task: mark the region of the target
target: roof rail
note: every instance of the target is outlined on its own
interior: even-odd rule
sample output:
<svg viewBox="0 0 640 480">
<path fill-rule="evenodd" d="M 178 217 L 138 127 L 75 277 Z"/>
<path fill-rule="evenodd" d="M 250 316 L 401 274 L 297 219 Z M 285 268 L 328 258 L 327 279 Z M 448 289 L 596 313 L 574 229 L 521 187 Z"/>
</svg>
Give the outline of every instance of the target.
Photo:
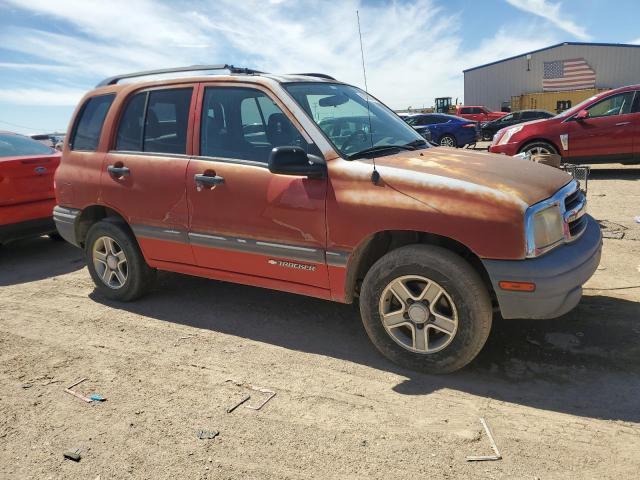
<svg viewBox="0 0 640 480">
<path fill-rule="evenodd" d="M 224 64 L 219 64 L 215 65 L 194 65 L 185 67 L 181 67 L 143 71 L 115 76 L 107 78 L 98 83 L 96 87 L 98 87 L 117 84 L 120 80 L 131 78 L 156 75 L 169 73 L 173 73 L 199 71 L 228 70 L 232 73 L 237 74 L 259 74 L 264 72 L 242 67 L 236 67 L 232 65 Z"/>
<path fill-rule="evenodd" d="M 310 76 L 332 80 L 336 80 L 335 78 L 329 75 L 321 73 L 296 73 L 291 75 Z"/>
</svg>

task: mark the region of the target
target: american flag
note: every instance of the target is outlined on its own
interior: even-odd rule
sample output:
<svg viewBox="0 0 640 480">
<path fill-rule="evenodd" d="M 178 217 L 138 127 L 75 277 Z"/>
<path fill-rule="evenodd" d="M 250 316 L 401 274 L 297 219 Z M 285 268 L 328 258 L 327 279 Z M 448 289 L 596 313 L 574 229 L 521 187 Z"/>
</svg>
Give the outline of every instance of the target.
<svg viewBox="0 0 640 480">
<path fill-rule="evenodd" d="M 591 88 L 595 87 L 595 83 L 596 73 L 588 64 L 583 57 L 576 59 L 571 59 L 548 62 L 544 62 L 543 91 L 562 91 Z"/>
</svg>

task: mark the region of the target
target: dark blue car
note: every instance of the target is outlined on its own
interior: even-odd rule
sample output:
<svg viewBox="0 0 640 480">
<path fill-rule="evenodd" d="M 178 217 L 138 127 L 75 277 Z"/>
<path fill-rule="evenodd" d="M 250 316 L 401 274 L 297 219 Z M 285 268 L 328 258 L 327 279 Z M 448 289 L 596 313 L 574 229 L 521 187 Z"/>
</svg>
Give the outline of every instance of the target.
<svg viewBox="0 0 640 480">
<path fill-rule="evenodd" d="M 415 129 L 419 132 L 423 128 L 428 128 L 431 134 L 431 141 L 442 146 L 457 147 L 463 147 L 470 144 L 474 144 L 480 137 L 479 127 L 477 123 L 463 118 L 451 115 L 438 113 L 430 113 L 428 114 L 416 114 L 407 116 L 403 119 Z"/>
</svg>

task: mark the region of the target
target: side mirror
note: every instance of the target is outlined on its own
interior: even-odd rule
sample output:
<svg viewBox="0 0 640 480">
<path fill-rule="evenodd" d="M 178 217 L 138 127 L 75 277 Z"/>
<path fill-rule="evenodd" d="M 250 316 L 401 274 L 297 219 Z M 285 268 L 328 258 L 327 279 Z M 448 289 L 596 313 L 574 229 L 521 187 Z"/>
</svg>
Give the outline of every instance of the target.
<svg viewBox="0 0 640 480">
<path fill-rule="evenodd" d="M 294 176 L 305 176 L 311 178 L 323 178 L 326 173 L 326 165 L 324 159 L 315 155 L 307 154 L 302 148 L 294 146 L 282 146 L 273 148 L 269 157 L 268 166 L 271 173 Z"/>
<path fill-rule="evenodd" d="M 588 118 L 589 118 L 589 112 L 586 110 L 581 110 L 576 114 L 574 118 L 578 121 L 582 121 Z"/>
</svg>

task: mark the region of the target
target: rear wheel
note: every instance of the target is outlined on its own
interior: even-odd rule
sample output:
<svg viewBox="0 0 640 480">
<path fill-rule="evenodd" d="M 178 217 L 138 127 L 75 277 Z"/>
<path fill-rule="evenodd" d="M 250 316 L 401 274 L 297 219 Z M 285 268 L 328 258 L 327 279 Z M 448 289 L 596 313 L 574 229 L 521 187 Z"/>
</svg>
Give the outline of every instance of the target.
<svg viewBox="0 0 640 480">
<path fill-rule="evenodd" d="M 557 149 L 551 144 L 547 142 L 543 141 L 536 141 L 526 145 L 521 149 L 519 153 L 528 153 L 532 155 L 545 154 L 558 154 Z"/>
<path fill-rule="evenodd" d="M 448 373 L 464 367 L 479 353 L 489 334 L 492 321 L 492 308 L 487 290 L 478 274 L 464 259 L 448 250 L 438 247 L 426 245 L 411 245 L 394 250 L 378 260 L 366 275 L 362 287 L 360 306 L 363 323 L 368 335 L 380 352 L 391 360 L 405 367 L 428 373 Z"/>
<path fill-rule="evenodd" d="M 156 271 L 147 265 L 135 239 L 124 223 L 105 219 L 93 225 L 88 231 L 85 249 L 85 254 L 89 271 L 99 293 L 108 298 L 121 301 L 129 301 L 140 297 L 153 285 L 156 275 Z"/>
<path fill-rule="evenodd" d="M 446 135 L 442 136 L 439 143 L 442 146 L 457 148 L 457 143 L 456 138 L 451 135 Z"/>
</svg>

